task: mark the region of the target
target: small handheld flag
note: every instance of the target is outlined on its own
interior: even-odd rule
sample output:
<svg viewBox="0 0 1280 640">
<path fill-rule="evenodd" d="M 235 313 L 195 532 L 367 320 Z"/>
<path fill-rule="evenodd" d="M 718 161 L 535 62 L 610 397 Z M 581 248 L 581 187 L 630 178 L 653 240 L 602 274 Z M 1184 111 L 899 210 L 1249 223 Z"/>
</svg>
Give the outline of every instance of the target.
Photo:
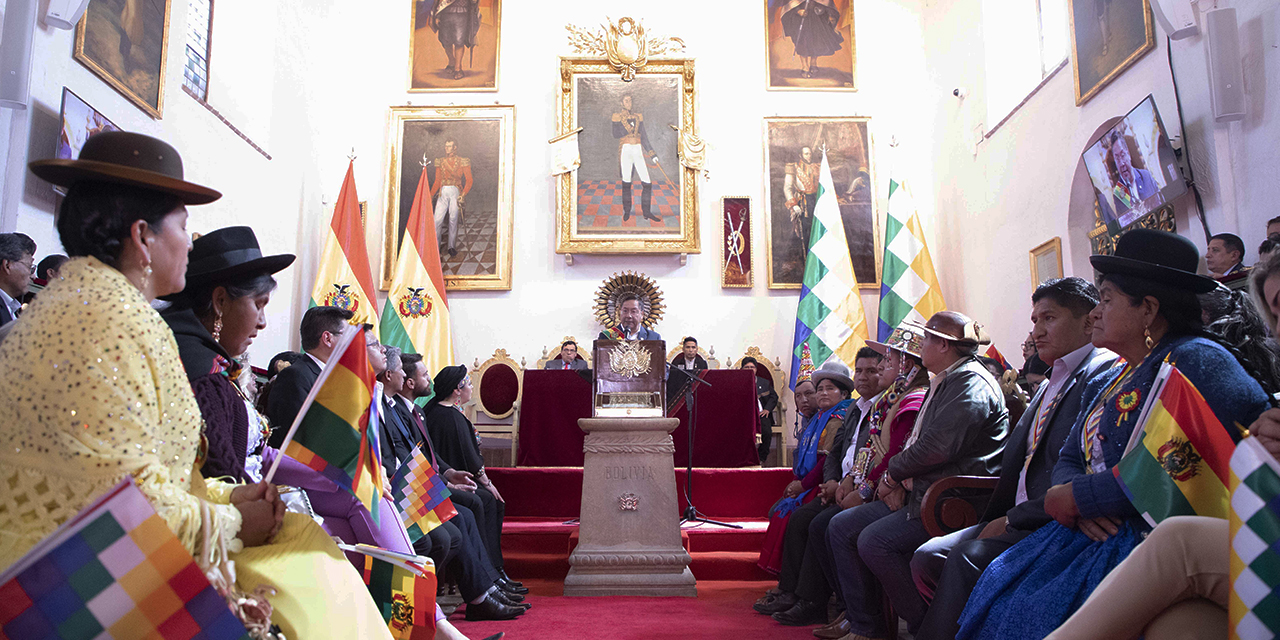
<svg viewBox="0 0 1280 640">
<path fill-rule="evenodd" d="M 220 594 L 211 585 L 204 572 L 133 482 L 129 476 L 49 536 L 0 576 L 0 638 L 208 638 L 212 640 L 249 640 L 248 632 Z"/>
<path fill-rule="evenodd" d="M 1229 520 L 1231 546 L 1229 565 L 1231 591 L 1228 600 L 1228 624 L 1231 639 L 1257 640 L 1274 638 L 1280 631 L 1280 575 L 1275 568 L 1280 567 L 1280 464 L 1255 438 L 1249 437 L 1240 442 L 1230 460 L 1231 508 Z"/>
<path fill-rule="evenodd" d="M 352 492 L 369 510 L 376 520 L 379 516 L 377 505 L 383 489 L 383 480 L 375 419 L 376 391 L 375 375 L 368 361 L 368 355 L 363 343 L 364 330 L 353 325 L 345 328 L 332 354 L 304 402 L 280 447 L 282 452 Z M 264 479 L 270 484 L 280 461 L 278 456 Z"/>
<path fill-rule="evenodd" d="M 427 533 L 455 516 L 457 512 L 450 498 L 451 494 L 444 481 L 435 471 L 420 446 L 415 448 L 409 459 L 399 467 L 391 481 L 391 493 L 393 502 L 400 508 L 402 521 L 405 526 L 411 541 L 415 542 Z"/>
<path fill-rule="evenodd" d="M 345 549 L 365 553 L 365 562 L 361 574 L 375 603 L 386 621 L 392 636 L 398 640 L 432 640 L 435 633 L 435 611 L 437 584 L 434 566 L 429 558 L 406 556 L 385 550 L 358 545 L 353 547 L 341 546 Z"/>
</svg>

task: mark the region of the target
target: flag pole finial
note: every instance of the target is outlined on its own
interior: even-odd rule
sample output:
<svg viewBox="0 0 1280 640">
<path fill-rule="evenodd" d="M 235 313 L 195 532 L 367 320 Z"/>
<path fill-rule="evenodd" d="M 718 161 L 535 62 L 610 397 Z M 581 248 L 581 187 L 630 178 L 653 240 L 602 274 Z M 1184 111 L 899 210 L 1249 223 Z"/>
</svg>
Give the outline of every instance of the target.
<svg viewBox="0 0 1280 640">
<path fill-rule="evenodd" d="M 427 157 L 427 155 L 424 151 L 422 159 L 419 163 L 421 167 L 426 168 L 430 163 Z"/>
<path fill-rule="evenodd" d="M 347 157 L 348 157 L 349 161 L 354 162 L 354 161 L 357 157 L 353 146 L 350 153 Z"/>
</svg>

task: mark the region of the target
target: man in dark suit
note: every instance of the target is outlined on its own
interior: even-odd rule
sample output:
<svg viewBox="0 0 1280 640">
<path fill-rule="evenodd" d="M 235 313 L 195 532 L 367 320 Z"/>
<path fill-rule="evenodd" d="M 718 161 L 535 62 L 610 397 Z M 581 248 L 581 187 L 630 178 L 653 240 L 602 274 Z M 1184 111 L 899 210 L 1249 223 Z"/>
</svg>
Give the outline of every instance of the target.
<svg viewBox="0 0 1280 640">
<path fill-rule="evenodd" d="M 617 303 L 619 324 L 601 331 L 597 339 L 602 340 L 662 340 L 661 336 L 657 332 L 642 325 L 644 312 L 640 298 L 636 294 L 626 293 L 619 296 Z"/>
<path fill-rule="evenodd" d="M 1073 277 L 1045 281 L 1033 294 L 1032 335 L 1039 355 L 1052 365 L 1047 379 L 1014 429 L 1003 453 L 1000 480 L 980 524 L 924 543 L 915 553 L 911 564 L 913 577 L 924 600 L 932 600 L 916 638 L 923 639 L 954 638 L 959 629 L 958 619 L 979 576 L 995 557 L 1052 519 L 1044 511 L 1044 495 L 1052 484 L 1051 473 L 1066 439 L 1080 411 L 1081 397 L 1087 383 L 1116 363 L 1115 354 L 1091 345 L 1092 323 L 1089 314 L 1098 301 L 1098 289 L 1081 278 Z"/>
<path fill-rule="evenodd" d="M 761 440 L 758 450 L 759 459 L 763 465 L 767 457 L 771 447 L 773 420 L 772 411 L 776 408 L 778 401 L 778 396 L 770 380 L 766 377 L 757 375 L 758 361 L 749 356 L 743 358 L 740 364 L 740 368 L 750 370 L 755 376 L 757 403 L 757 414 L 759 418 L 759 432 Z"/>
<path fill-rule="evenodd" d="M 21 233 L 0 233 L 0 325 L 6 324 L 16 319 L 20 312 L 23 298 L 26 294 L 32 278 L 35 251 L 37 247 L 31 238 Z"/>
<path fill-rule="evenodd" d="M 707 362 L 702 356 L 698 354 L 698 344 L 696 338 L 690 336 L 683 339 L 682 346 L 682 352 L 675 357 L 670 363 L 672 367 L 688 371 L 708 370 L 709 366 Z"/>
<path fill-rule="evenodd" d="M 396 347 L 383 347 L 387 365 L 385 370 L 377 377 L 383 384 L 383 401 L 379 424 L 379 436 L 382 459 L 388 478 L 392 478 L 399 467 L 410 459 L 413 450 L 420 440 L 422 436 L 415 437 L 409 416 L 397 410 L 400 404 L 396 399 L 403 390 L 406 378 L 401 359 L 401 350 Z"/>
<path fill-rule="evenodd" d="M 561 346 L 560 353 L 555 357 L 548 360 L 544 363 L 544 369 L 551 370 L 557 369 L 570 370 L 582 370 L 590 368 L 586 361 L 578 356 L 578 347 L 577 343 L 571 340 L 566 340 Z"/>
<path fill-rule="evenodd" d="M 352 317 L 352 312 L 337 307 L 319 306 L 308 309 L 301 322 L 300 333 L 304 357 L 278 374 L 273 381 L 265 412 L 272 429 L 268 442 L 272 448 L 279 448 L 306 398 L 337 343 L 344 328 Z"/>
</svg>

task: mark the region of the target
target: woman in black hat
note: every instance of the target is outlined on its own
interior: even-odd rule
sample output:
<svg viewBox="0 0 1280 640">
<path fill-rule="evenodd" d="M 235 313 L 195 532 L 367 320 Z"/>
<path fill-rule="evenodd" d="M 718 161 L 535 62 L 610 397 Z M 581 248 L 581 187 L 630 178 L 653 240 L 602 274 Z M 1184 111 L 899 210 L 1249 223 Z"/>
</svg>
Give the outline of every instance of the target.
<svg viewBox="0 0 1280 640">
<path fill-rule="evenodd" d="M 1115 351 L 1124 361 L 1123 367 L 1095 379 L 1084 391 L 1081 412 L 1053 471 L 1055 486 L 1045 495 L 1044 510 L 1055 519 L 998 557 L 984 572 L 968 602 L 957 638 L 1003 638 L 1044 637 L 1078 608 L 1100 580 L 1132 551 L 1151 527 L 1134 508 L 1113 470 L 1122 458 L 1163 363 L 1168 362 L 1199 390 L 1221 425 L 1233 440 L 1269 405 L 1268 393 L 1244 363 L 1218 342 L 1220 338 L 1203 330 L 1198 294 L 1213 290 L 1216 281 L 1194 273 L 1200 257 L 1191 241 L 1171 233 L 1142 229 L 1128 232 L 1118 240 L 1114 256 L 1094 256 L 1090 259 L 1097 273 L 1102 302 L 1092 311 L 1094 346 Z M 1144 491 L 1148 487 L 1131 485 L 1128 490 Z"/>
<path fill-rule="evenodd" d="M 273 274 L 289 266 L 296 258 L 289 254 L 263 256 L 253 231 L 248 227 L 229 227 L 211 232 L 194 241 L 186 276 L 186 289 L 171 298 L 172 305 L 161 313 L 174 333 L 182 360 L 205 423 L 204 435 L 209 449 L 200 473 L 208 478 L 229 477 L 238 481 L 258 482 L 262 480 L 261 456 L 252 456 L 266 439 L 270 427 L 242 392 L 238 380 L 244 369 L 236 359 L 243 356 L 254 338 L 266 325 L 265 309 L 276 286 Z"/>
<path fill-rule="evenodd" d="M 105 132 L 89 138 L 77 160 L 49 160 L 30 163 L 34 174 L 69 189 L 56 221 L 62 243 L 72 258 L 62 269 L 61 277 L 39 296 L 1 347 L 0 439 L 7 443 L 0 457 L 0 529 L 0 566 L 9 566 L 60 525 L 125 478 L 131 478 L 188 551 L 205 562 L 235 561 L 236 581 L 229 603 L 256 627 L 278 623 L 289 637 L 391 637 L 361 580 L 322 529 L 307 517 L 286 513 L 275 488 L 264 483 L 242 485 L 200 478 L 195 465 L 201 446 L 201 413 L 184 370 L 172 332 L 150 305 L 154 299 L 183 291 L 191 241 L 185 227 L 188 206 L 217 200 L 219 192 L 185 181 L 178 151 L 162 141 L 132 132 Z M 270 585 L 277 591 L 266 608 L 253 604 Z"/>
</svg>

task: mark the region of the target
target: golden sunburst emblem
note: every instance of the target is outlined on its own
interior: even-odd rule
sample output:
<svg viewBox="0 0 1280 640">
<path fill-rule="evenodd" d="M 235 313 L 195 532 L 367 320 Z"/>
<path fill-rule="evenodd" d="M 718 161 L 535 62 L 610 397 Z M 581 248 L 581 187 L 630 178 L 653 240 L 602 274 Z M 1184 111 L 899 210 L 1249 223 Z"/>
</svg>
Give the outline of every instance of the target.
<svg viewBox="0 0 1280 640">
<path fill-rule="evenodd" d="M 616 326 L 618 322 L 618 299 L 625 294 L 633 294 L 639 297 L 643 314 L 641 323 L 644 327 L 651 328 L 663 317 L 664 311 L 663 294 L 654 280 L 643 274 L 628 271 L 622 274 L 616 273 L 604 281 L 597 291 L 593 312 L 598 322 L 606 328 Z"/>
</svg>

